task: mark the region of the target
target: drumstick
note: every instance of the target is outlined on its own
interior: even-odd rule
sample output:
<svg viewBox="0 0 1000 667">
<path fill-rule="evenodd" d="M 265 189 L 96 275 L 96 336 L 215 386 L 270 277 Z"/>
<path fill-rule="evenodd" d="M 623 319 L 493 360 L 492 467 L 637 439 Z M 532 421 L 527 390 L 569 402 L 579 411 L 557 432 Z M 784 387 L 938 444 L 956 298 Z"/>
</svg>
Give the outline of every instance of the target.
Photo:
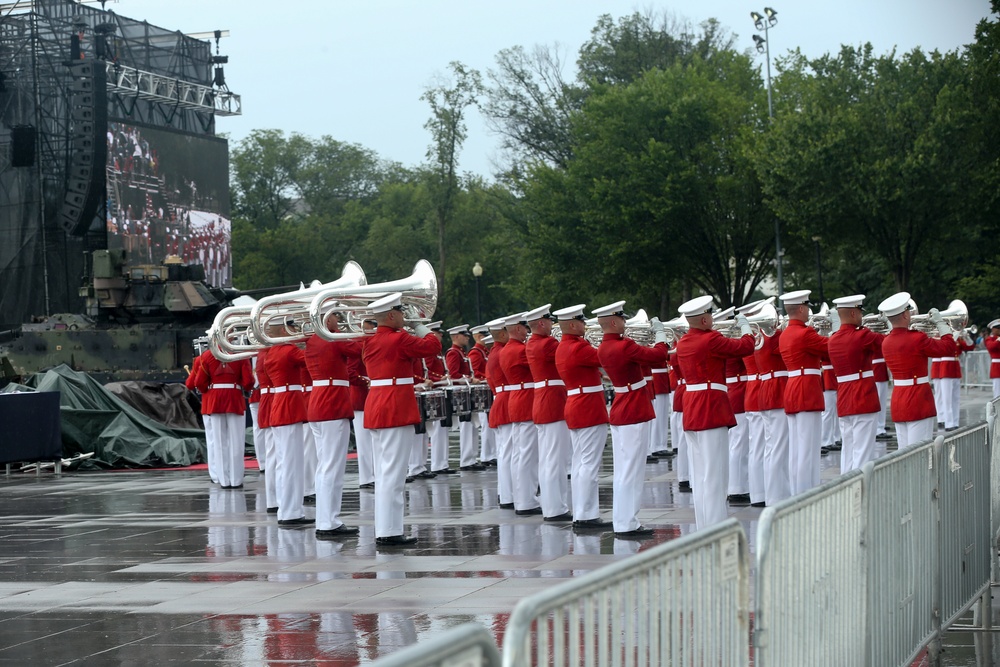
<svg viewBox="0 0 1000 667">
<path fill-rule="evenodd" d="M 191 371 L 188 365 L 184 365 L 183 367 L 184 369 L 187 373 L 189 376 L 191 373 Z"/>
</svg>

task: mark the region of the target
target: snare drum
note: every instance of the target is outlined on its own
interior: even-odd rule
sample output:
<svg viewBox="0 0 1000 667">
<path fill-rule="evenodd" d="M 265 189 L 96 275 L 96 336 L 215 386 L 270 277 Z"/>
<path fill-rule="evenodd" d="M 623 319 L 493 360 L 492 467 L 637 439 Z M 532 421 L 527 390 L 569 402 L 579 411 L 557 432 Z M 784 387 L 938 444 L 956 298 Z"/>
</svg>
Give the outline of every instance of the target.
<svg viewBox="0 0 1000 667">
<path fill-rule="evenodd" d="M 453 412 L 460 417 L 464 417 L 470 415 L 472 411 L 471 391 L 469 385 L 453 385 L 446 388 L 448 392 Z"/>
<path fill-rule="evenodd" d="M 493 395 L 488 385 L 484 384 L 471 385 L 471 400 L 473 412 L 488 412 L 492 406 L 493 400 Z"/>
<path fill-rule="evenodd" d="M 421 413 L 422 422 L 439 421 L 443 419 L 447 416 L 447 404 L 445 392 L 440 390 L 429 390 L 415 392 Z"/>
</svg>

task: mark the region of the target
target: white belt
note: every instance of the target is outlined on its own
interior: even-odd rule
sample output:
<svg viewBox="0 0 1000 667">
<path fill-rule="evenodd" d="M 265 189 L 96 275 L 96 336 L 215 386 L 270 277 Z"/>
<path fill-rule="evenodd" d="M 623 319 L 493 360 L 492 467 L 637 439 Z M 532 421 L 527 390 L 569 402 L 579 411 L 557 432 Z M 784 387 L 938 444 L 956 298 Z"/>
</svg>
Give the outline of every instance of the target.
<svg viewBox="0 0 1000 667">
<path fill-rule="evenodd" d="M 209 389 L 236 389 L 238 385 L 230 383 L 224 383 L 222 384 L 214 384 L 209 386 Z"/>
<path fill-rule="evenodd" d="M 650 371 L 654 374 L 668 373 L 670 369 L 662 368 L 655 368 Z"/>
<path fill-rule="evenodd" d="M 499 394 L 504 392 L 504 387 L 503 385 L 499 385 L 493 390 L 495 395 Z"/>
<path fill-rule="evenodd" d="M 646 382 L 645 378 L 630 385 L 622 386 L 614 386 L 614 391 L 617 393 L 627 393 L 631 391 L 635 391 L 642 388 L 646 386 Z"/>
<path fill-rule="evenodd" d="M 565 382 L 560 379 L 551 379 L 537 382 L 533 385 L 535 389 L 543 388 L 547 386 L 565 386 Z"/>
<path fill-rule="evenodd" d="M 314 389 L 313 388 L 311 384 L 309 385 L 304 387 L 304 391 L 306 392 L 310 392 Z"/>
<path fill-rule="evenodd" d="M 727 386 L 719 383 L 702 383 L 698 384 L 688 384 L 685 391 L 692 392 L 705 391 L 711 389 L 713 389 L 724 392 L 728 391 Z"/>
<path fill-rule="evenodd" d="M 414 377 L 409 377 L 376 379 L 370 380 L 369 386 L 374 387 L 398 385 L 410 385 L 414 384 Z"/>
<path fill-rule="evenodd" d="M 1000 358 L 996 358 L 998 359 L 993 359 L 992 358 L 991 363 L 1000 363 Z"/>
<path fill-rule="evenodd" d="M 943 362 L 956 361 L 960 361 L 959 357 L 942 357 L 940 358 L 932 358 L 932 362 Z"/>
<path fill-rule="evenodd" d="M 833 370 L 833 366 L 832 364 L 830 365 L 822 365 L 821 368 L 823 370 Z"/>
<path fill-rule="evenodd" d="M 873 364 L 880 363 L 885 363 L 885 359 L 883 358 L 875 358 L 877 359 L 873 359 L 872 362 Z"/>
<path fill-rule="evenodd" d="M 747 381 L 755 381 L 759 379 L 759 375 L 757 374 L 752 374 L 745 376 Z"/>
<path fill-rule="evenodd" d="M 594 393 L 603 392 L 604 388 L 603 385 L 596 385 L 594 386 L 579 387 L 574 389 L 569 389 L 567 392 L 567 396 L 573 396 L 581 394 L 587 394 Z"/>
<path fill-rule="evenodd" d="M 912 386 L 916 384 L 928 384 L 930 379 L 926 376 L 922 376 L 917 378 L 909 379 L 902 379 L 894 380 L 894 386 Z"/>
<path fill-rule="evenodd" d="M 279 386 L 271 388 L 270 393 L 274 394 L 278 394 L 283 393 L 287 391 L 294 391 L 303 392 L 303 385 L 288 385 L 286 386 Z"/>
<path fill-rule="evenodd" d="M 862 378 L 869 378 L 874 376 L 873 370 L 867 370 L 865 371 L 836 377 L 837 382 L 840 383 L 856 381 Z"/>
<path fill-rule="evenodd" d="M 727 377 L 726 380 L 726 384 L 734 384 L 739 382 L 741 377 L 737 376 L 733 376 L 731 377 Z"/>
<path fill-rule="evenodd" d="M 653 379 L 652 375 L 651 375 L 643 377 L 645 380 L 650 383 L 654 380 Z"/>
<path fill-rule="evenodd" d="M 821 369 L 811 368 L 807 368 L 805 369 L 799 369 L 791 370 L 787 372 L 787 376 L 790 378 L 798 377 L 804 375 L 810 375 L 821 376 L 822 374 Z"/>
<path fill-rule="evenodd" d="M 746 375 L 741 375 L 743 376 L 739 376 L 740 381 L 747 382 L 750 380 L 750 376 Z"/>
<path fill-rule="evenodd" d="M 772 373 L 767 373 L 763 374 L 759 374 L 757 378 L 761 381 L 768 381 L 774 377 L 776 376 Z"/>
<path fill-rule="evenodd" d="M 260 387 L 258 392 L 262 395 L 270 393 L 270 388 L 266 387 Z"/>
<path fill-rule="evenodd" d="M 312 382 L 312 387 L 324 387 L 328 386 L 345 387 L 349 387 L 350 385 L 349 381 L 345 380 L 337 379 L 327 379 L 323 380 L 316 380 Z"/>
<path fill-rule="evenodd" d="M 531 382 L 525 382 L 517 384 L 504 385 L 504 390 L 508 392 L 521 390 L 524 389 L 533 389 L 535 385 Z"/>
</svg>

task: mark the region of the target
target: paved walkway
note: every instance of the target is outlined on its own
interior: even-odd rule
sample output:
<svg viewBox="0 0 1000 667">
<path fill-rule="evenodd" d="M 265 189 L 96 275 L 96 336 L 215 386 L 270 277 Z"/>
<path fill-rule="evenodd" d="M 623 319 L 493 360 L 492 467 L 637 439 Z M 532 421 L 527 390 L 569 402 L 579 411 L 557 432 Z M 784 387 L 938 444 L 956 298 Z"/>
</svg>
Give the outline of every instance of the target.
<svg viewBox="0 0 1000 667">
<path fill-rule="evenodd" d="M 456 625 L 475 620 L 491 629 L 500 644 L 507 618 L 520 598 L 692 531 L 694 520 L 690 494 L 679 493 L 672 459 L 647 465 L 641 522 L 656 529 L 653 539 L 640 542 L 615 539 L 614 534 L 578 535 L 565 525 L 543 524 L 540 517 L 520 517 L 497 507 L 496 472 L 468 472 L 407 484 L 407 527 L 420 539 L 415 549 L 376 552 L 373 528 L 373 493 L 357 488 L 356 467 L 349 463 L 344 503 L 346 521 L 361 528 L 360 536 L 335 542 L 317 541 L 312 529 L 283 529 L 264 511 L 263 478 L 250 472 L 243 490 L 222 490 L 209 482 L 204 472 L 114 472 L 0 476 L 0 665 L 44 665 L 317 664 L 346 667 L 367 662 Z M 987 393 L 974 390 L 963 398 L 963 424 L 982 419 Z M 760 510 L 748 507 L 730 509 L 743 523 L 753 547 Z M 601 482 L 601 505 L 610 519 L 611 474 L 609 446 Z M 839 454 L 823 457 L 823 480 L 839 474 Z"/>
</svg>

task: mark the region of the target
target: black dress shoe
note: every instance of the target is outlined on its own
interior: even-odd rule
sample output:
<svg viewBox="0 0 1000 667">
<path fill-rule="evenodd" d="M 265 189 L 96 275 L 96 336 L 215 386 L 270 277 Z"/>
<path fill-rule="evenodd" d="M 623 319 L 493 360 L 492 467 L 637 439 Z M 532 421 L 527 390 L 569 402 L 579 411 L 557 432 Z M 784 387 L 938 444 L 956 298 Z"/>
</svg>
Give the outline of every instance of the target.
<svg viewBox="0 0 1000 667">
<path fill-rule="evenodd" d="M 515 509 L 515 507 L 514 503 L 499 503 L 499 507 L 500 509 L 511 510 Z"/>
<path fill-rule="evenodd" d="M 824 446 L 820 449 L 821 456 L 825 456 L 829 454 L 830 450 L 828 447 Z"/>
<path fill-rule="evenodd" d="M 413 476 L 407 476 L 405 480 L 405 483 L 412 483 L 415 479 L 415 477 Z"/>
<path fill-rule="evenodd" d="M 876 435 L 876 440 L 881 441 L 890 440 L 894 437 L 891 434 L 886 432 L 887 433 L 881 433 Z"/>
<path fill-rule="evenodd" d="M 750 504 L 750 498 L 749 494 L 731 494 L 727 496 L 727 500 L 730 504 L 740 506 L 746 506 Z"/>
<path fill-rule="evenodd" d="M 496 459 L 492 459 L 490 460 L 486 460 L 480 461 L 481 464 L 487 467 L 496 467 L 497 463 Z"/>
<path fill-rule="evenodd" d="M 418 473 L 417 477 L 428 479 L 433 479 L 438 475 L 434 472 L 425 470 L 420 473 Z"/>
<path fill-rule="evenodd" d="M 671 458 L 675 454 L 670 450 L 661 450 L 653 452 L 653 456 L 660 458 Z"/>
<path fill-rule="evenodd" d="M 551 517 L 544 517 L 543 520 L 547 522 L 568 522 L 572 521 L 573 517 L 571 512 L 567 512 L 565 513 Z"/>
<path fill-rule="evenodd" d="M 328 530 L 316 530 L 315 532 L 316 538 L 321 540 L 326 539 L 334 539 L 342 537 L 348 537 L 357 535 L 360 528 L 343 524 L 337 528 Z"/>
<path fill-rule="evenodd" d="M 515 514 L 519 516 L 538 515 L 542 514 L 542 510 L 540 506 L 532 509 L 520 510 L 515 510 Z"/>
<path fill-rule="evenodd" d="M 680 481 L 678 487 L 681 492 L 691 492 L 692 488 L 689 481 Z"/>
<path fill-rule="evenodd" d="M 376 546 L 388 547 L 397 546 L 405 546 L 414 544 L 417 542 L 417 538 L 412 536 L 408 537 L 403 535 L 394 535 L 396 536 L 378 537 L 376 539 Z"/>
<path fill-rule="evenodd" d="M 308 505 L 316 505 L 316 498 L 315 494 L 311 494 L 303 497 L 303 504 Z"/>
<path fill-rule="evenodd" d="M 622 539 L 645 539 L 653 536 L 653 529 L 640 525 L 639 527 L 631 531 L 615 532 L 615 537 Z"/>
<path fill-rule="evenodd" d="M 374 482 L 369 482 L 367 483 L 361 484 L 360 483 L 359 488 L 366 489 L 372 489 L 376 486 Z"/>
<path fill-rule="evenodd" d="M 298 527 L 315 524 L 315 520 L 307 517 L 299 517 L 301 518 L 294 519 L 278 520 L 278 526 Z"/>
<path fill-rule="evenodd" d="M 475 463 L 470 465 L 464 466 L 460 466 L 460 471 L 482 471 L 486 469 L 486 467 L 479 463 Z"/>
<path fill-rule="evenodd" d="M 441 469 L 432 471 L 435 475 L 444 475 L 455 474 L 458 472 L 450 468 Z"/>
<path fill-rule="evenodd" d="M 279 509 L 278 507 L 270 507 L 266 508 L 266 513 L 271 514 L 277 514 L 277 513 Z"/>
<path fill-rule="evenodd" d="M 648 455 L 646 458 L 646 462 L 647 464 L 652 463 L 657 463 L 659 462 L 659 458 L 653 455 Z"/>
<path fill-rule="evenodd" d="M 759 501 L 757 502 L 753 502 L 749 505 L 756 508 L 761 508 L 766 507 L 766 503 L 763 501 Z"/>
<path fill-rule="evenodd" d="M 595 518 L 593 519 L 574 521 L 572 525 L 573 530 L 582 530 L 605 531 L 613 529 L 613 522 L 603 520 L 599 518 Z"/>
</svg>

